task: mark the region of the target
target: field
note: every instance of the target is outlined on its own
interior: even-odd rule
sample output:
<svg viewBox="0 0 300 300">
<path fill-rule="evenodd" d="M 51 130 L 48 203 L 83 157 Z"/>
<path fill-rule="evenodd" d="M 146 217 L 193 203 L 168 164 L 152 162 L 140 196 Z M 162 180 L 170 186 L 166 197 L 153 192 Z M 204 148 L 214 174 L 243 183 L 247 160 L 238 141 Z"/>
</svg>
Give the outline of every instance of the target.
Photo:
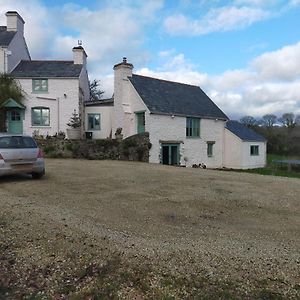
<svg viewBox="0 0 300 300">
<path fill-rule="evenodd" d="M 25 176 L 0 178 L 0 299 L 20 299 L 26 297 L 32 299 L 185 299 L 300 299 L 300 183 L 299 179 L 257 175 L 253 174 L 173 167 L 130 162 L 108 161 L 68 160 L 52 159 L 47 161 L 47 175 L 41 180 L 35 181 Z"/>
</svg>

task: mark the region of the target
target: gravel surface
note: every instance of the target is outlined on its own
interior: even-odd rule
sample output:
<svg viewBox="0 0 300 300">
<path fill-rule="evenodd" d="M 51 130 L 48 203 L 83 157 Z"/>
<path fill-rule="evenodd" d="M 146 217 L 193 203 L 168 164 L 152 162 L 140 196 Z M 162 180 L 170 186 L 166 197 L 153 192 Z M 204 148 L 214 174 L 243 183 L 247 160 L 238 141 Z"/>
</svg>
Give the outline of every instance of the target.
<svg viewBox="0 0 300 300">
<path fill-rule="evenodd" d="M 131 162 L 106 161 L 68 160 L 51 159 L 46 162 L 48 174 L 41 180 L 34 180 L 26 176 L 0 178 L 0 299 L 223 299 L 300 299 L 300 179 L 294 179 L 242 173 L 180 168 Z"/>
</svg>

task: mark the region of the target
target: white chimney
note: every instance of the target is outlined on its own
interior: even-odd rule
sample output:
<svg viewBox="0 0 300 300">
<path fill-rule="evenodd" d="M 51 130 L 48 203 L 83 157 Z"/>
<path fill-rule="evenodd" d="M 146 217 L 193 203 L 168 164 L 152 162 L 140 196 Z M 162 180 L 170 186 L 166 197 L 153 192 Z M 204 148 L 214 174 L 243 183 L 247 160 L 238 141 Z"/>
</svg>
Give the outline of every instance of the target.
<svg viewBox="0 0 300 300">
<path fill-rule="evenodd" d="M 7 31 L 9 31 L 20 32 L 23 36 L 24 30 L 24 23 L 25 23 L 22 17 L 15 11 L 8 11 L 7 13 L 6 11 L 7 23 Z"/>
<path fill-rule="evenodd" d="M 77 46 L 72 49 L 73 53 L 73 58 L 74 64 L 81 64 L 85 66 L 86 66 L 86 61 L 87 55 L 83 47 L 81 46 Z"/>
</svg>

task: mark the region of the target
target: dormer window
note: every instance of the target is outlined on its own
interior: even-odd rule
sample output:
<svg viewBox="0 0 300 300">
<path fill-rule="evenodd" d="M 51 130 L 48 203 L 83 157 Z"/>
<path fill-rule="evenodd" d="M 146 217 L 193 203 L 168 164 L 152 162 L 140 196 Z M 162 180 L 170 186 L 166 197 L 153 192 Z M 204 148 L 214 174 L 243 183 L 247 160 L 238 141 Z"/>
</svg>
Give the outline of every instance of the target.
<svg viewBox="0 0 300 300">
<path fill-rule="evenodd" d="M 48 92 L 48 79 L 32 79 L 32 92 L 35 93 L 39 93 Z"/>
</svg>

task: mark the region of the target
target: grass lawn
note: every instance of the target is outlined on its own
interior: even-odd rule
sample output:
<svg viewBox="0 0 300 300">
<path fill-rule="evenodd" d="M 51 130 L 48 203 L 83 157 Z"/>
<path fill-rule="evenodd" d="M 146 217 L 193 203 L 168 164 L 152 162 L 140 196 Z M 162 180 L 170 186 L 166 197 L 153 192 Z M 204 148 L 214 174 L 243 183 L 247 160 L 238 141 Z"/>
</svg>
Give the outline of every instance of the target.
<svg viewBox="0 0 300 300">
<path fill-rule="evenodd" d="M 241 172 L 257 174 L 266 175 L 278 176 L 296 178 L 300 178 L 300 166 L 294 167 L 293 167 L 291 171 L 287 171 L 287 166 L 282 166 L 282 167 L 272 161 L 277 160 L 300 160 L 300 156 L 284 156 L 280 155 L 268 154 L 267 157 L 267 166 L 264 168 L 251 169 L 243 170 L 236 170 L 234 171 Z"/>
<path fill-rule="evenodd" d="M 300 188 L 298 179 L 232 172 L 187 168 L 181 168 L 135 162 L 47 159 L 46 164 L 46 176 L 41 180 L 33 180 L 29 177 L 6 177 L 0 179 L 0 299 L 300 299 L 300 204 L 299 200 Z"/>
</svg>

